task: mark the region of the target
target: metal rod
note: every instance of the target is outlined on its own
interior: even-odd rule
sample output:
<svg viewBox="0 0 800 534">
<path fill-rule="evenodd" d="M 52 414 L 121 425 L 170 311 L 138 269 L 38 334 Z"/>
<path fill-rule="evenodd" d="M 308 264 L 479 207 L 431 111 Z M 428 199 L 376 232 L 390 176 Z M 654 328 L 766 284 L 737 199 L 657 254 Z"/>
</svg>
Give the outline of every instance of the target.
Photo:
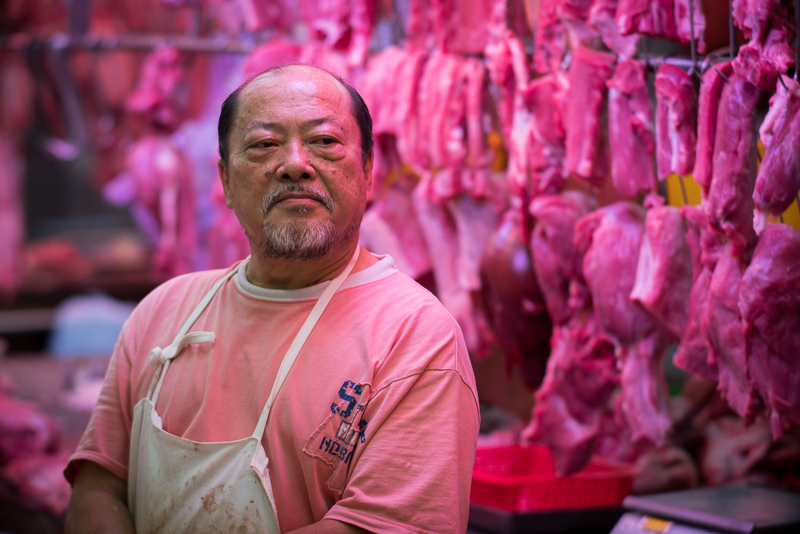
<svg viewBox="0 0 800 534">
<path fill-rule="evenodd" d="M 727 77 L 720 71 L 716 68 L 713 69 L 723 78 L 723 80 L 727 83 L 729 83 L 729 81 Z"/>
<path fill-rule="evenodd" d="M 689 205 L 687 195 L 685 188 L 683 177 L 682 175 L 678 175 L 679 181 L 680 186 L 683 199 L 684 205 Z"/>
<path fill-rule="evenodd" d="M 789 90 L 785 83 L 782 79 L 782 75 L 781 75 L 780 71 L 776 71 L 778 75 L 778 80 L 785 90 Z"/>
<path fill-rule="evenodd" d="M 798 81 L 798 72 L 800 61 L 800 0 L 794 0 L 794 5 L 796 28 L 795 58 L 795 66 L 794 79 Z M 800 204 L 797 205 L 800 207 Z"/>
<path fill-rule="evenodd" d="M 729 0 L 729 48 L 730 60 L 733 60 L 735 56 L 735 39 L 734 28 L 733 5 L 733 0 Z"/>
<path fill-rule="evenodd" d="M 65 33 L 56 33 L 48 36 L 36 36 L 25 34 L 11 34 L 0 36 L 0 49 L 15 50 L 20 51 L 30 49 L 85 49 L 106 51 L 125 50 L 136 50 L 147 51 L 166 46 L 185 51 L 202 52 L 241 53 L 247 54 L 253 51 L 259 43 L 245 42 L 236 39 L 224 38 L 204 38 L 188 36 L 170 36 L 146 34 L 135 34 L 108 36 L 102 36 L 90 34 L 78 35 L 69 35 Z"/>
<path fill-rule="evenodd" d="M 783 223 L 784 223 L 784 221 L 783 214 L 779 214 L 778 217 L 780 222 Z"/>
</svg>

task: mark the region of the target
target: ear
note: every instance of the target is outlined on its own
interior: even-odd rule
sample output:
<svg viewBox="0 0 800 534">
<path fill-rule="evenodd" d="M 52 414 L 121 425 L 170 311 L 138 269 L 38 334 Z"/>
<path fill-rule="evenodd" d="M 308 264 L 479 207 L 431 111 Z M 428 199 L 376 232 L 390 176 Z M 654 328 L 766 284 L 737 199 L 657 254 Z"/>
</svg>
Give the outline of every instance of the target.
<svg viewBox="0 0 800 534">
<path fill-rule="evenodd" d="M 230 209 L 232 208 L 232 198 L 230 193 L 229 180 L 229 175 L 224 161 L 220 158 L 217 162 L 218 171 L 220 179 L 222 184 L 227 207 Z"/>
<path fill-rule="evenodd" d="M 369 202 L 372 198 L 372 174 L 374 159 L 374 150 L 370 152 L 366 165 L 364 166 L 364 170 L 366 186 L 366 201 Z"/>
</svg>

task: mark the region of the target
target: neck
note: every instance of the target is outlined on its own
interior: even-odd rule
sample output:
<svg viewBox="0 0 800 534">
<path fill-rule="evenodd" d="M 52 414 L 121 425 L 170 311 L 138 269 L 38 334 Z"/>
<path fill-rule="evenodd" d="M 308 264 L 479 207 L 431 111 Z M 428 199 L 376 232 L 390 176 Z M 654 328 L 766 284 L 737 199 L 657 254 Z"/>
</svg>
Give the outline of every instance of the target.
<svg viewBox="0 0 800 534">
<path fill-rule="evenodd" d="M 298 289 L 315 285 L 334 278 L 343 271 L 355 252 L 357 244 L 315 260 L 284 260 L 253 254 L 247 266 L 246 275 L 249 282 L 257 286 L 270 289 Z M 357 262 L 352 272 L 357 272 L 364 269 L 377 262 L 376 258 L 362 248 Z"/>
</svg>

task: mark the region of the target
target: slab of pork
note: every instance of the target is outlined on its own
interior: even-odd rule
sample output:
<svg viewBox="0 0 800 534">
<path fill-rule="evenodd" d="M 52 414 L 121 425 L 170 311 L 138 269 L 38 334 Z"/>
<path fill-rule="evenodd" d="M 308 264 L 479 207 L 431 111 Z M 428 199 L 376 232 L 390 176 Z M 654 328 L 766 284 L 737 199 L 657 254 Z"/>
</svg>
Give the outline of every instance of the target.
<svg viewBox="0 0 800 534">
<path fill-rule="evenodd" d="M 700 186 L 705 197 L 712 180 L 713 161 L 719 108 L 722 92 L 726 85 L 726 81 L 733 73 L 733 67 L 729 61 L 715 66 L 707 71 L 703 76 L 700 88 L 698 118 L 696 157 L 693 174 L 693 178 Z"/>
<path fill-rule="evenodd" d="M 656 103 L 656 156 L 659 179 L 664 179 L 671 174 L 686 175 L 690 174 L 695 164 L 695 152 L 697 137 L 698 100 L 691 77 L 684 70 L 669 64 L 664 64 L 658 69 L 655 79 Z"/>
</svg>

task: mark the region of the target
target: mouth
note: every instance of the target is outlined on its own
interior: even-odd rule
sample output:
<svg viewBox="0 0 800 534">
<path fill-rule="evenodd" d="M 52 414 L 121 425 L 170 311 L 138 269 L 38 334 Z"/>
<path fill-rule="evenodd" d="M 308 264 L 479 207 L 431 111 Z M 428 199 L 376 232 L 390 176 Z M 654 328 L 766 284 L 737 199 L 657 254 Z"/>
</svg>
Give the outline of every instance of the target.
<svg viewBox="0 0 800 534">
<path fill-rule="evenodd" d="M 323 205 L 328 211 L 332 211 L 332 201 L 325 195 L 316 191 L 303 188 L 299 190 L 295 188 L 276 191 L 265 197 L 263 204 L 263 211 L 265 214 L 273 207 L 278 204 L 283 204 L 289 206 L 304 207 L 308 208 L 319 204 Z"/>
</svg>

